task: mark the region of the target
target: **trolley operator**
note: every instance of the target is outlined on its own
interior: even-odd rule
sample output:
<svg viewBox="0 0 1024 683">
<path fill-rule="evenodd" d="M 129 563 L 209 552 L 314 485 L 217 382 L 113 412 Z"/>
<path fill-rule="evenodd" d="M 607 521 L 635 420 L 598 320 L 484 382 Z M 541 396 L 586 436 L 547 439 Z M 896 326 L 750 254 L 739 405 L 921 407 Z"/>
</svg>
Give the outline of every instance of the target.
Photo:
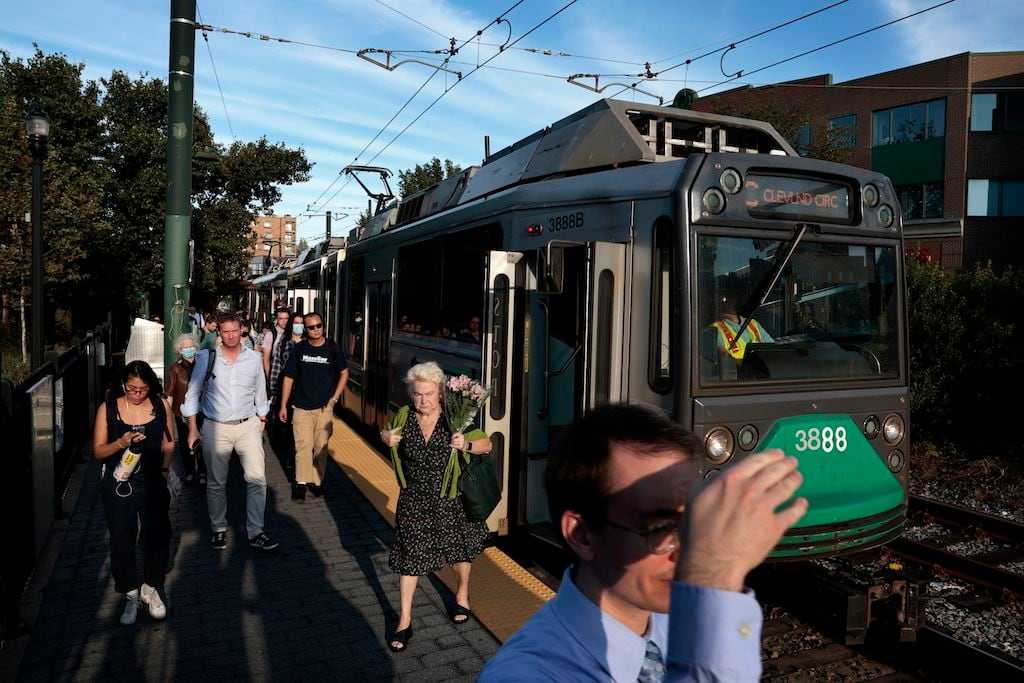
<svg viewBox="0 0 1024 683">
<path fill-rule="evenodd" d="M 737 311 L 739 292 L 736 288 L 724 289 L 720 295 L 719 302 L 720 317 L 710 325 L 710 330 L 714 333 L 719 354 L 731 357 L 737 366 L 743 361 L 747 345 L 751 343 L 773 343 L 774 339 L 757 320 L 750 318 L 748 323 L 741 336 L 737 340 L 736 335 L 745 320 Z"/>
</svg>

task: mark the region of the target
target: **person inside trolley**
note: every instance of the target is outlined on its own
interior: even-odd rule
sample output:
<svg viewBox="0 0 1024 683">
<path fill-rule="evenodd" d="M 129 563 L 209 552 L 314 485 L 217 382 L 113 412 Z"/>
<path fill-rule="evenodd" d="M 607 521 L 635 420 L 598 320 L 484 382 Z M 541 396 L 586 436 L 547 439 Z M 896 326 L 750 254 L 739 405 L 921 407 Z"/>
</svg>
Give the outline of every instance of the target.
<svg viewBox="0 0 1024 683">
<path fill-rule="evenodd" d="M 729 282 L 719 290 L 718 306 L 719 316 L 709 327 L 714 334 L 719 354 L 729 356 L 738 366 L 743 361 L 747 345 L 753 343 L 773 343 L 774 339 L 766 329 L 755 319 L 751 317 L 738 340 L 736 336 L 745 320 L 737 310 L 745 293 L 743 288 L 736 282 Z"/>
</svg>

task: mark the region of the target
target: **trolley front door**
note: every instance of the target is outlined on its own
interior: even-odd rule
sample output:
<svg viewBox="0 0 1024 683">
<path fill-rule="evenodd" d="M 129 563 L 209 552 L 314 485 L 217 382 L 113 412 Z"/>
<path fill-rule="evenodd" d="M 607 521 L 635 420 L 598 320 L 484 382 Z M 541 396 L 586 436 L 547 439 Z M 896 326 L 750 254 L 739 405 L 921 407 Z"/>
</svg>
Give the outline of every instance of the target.
<svg viewBox="0 0 1024 683">
<path fill-rule="evenodd" d="M 626 274 L 626 248 L 625 244 L 595 242 L 591 244 L 589 276 L 589 297 L 587 373 L 587 407 L 591 408 L 625 399 L 621 392 L 623 372 L 624 326 L 623 318 Z"/>
<path fill-rule="evenodd" d="M 367 330 L 368 336 L 367 361 L 364 373 L 364 390 L 363 419 L 365 423 L 383 428 L 388 420 L 387 407 L 389 384 L 389 354 L 391 298 L 391 282 L 374 282 L 367 284 Z"/>
<path fill-rule="evenodd" d="M 516 379 L 513 375 L 513 336 L 511 327 L 515 319 L 517 272 L 523 254 L 518 252 L 491 251 L 488 260 L 488 291 L 484 365 L 485 383 L 493 393 L 487 405 L 484 423 L 492 444 L 491 455 L 502 491 L 502 499 L 487 521 L 489 529 L 503 535 L 508 534 L 509 478 L 513 423 L 511 418 L 513 389 Z"/>
</svg>

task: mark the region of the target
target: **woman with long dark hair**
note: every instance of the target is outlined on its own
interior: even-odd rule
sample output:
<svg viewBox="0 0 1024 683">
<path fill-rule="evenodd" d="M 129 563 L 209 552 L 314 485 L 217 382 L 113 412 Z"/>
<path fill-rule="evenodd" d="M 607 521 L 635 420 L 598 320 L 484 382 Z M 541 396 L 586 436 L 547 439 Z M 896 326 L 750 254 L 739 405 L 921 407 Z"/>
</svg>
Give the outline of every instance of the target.
<svg viewBox="0 0 1024 683">
<path fill-rule="evenodd" d="M 171 530 L 169 516 L 170 495 L 166 478 L 175 448 L 173 415 L 169 401 L 163 397 L 161 384 L 152 368 L 144 361 L 132 361 L 124 368 L 121 381 L 97 412 L 94 426 L 93 453 L 95 458 L 102 461 L 101 492 L 110 538 L 111 564 L 116 590 L 127 597 L 120 622 L 127 625 L 135 622 L 140 600 L 147 605 L 151 617 L 162 620 L 166 615 L 166 607 L 159 592 L 169 565 Z M 141 518 L 144 552 L 144 583 L 139 584 L 136 569 L 136 541 Z"/>
</svg>

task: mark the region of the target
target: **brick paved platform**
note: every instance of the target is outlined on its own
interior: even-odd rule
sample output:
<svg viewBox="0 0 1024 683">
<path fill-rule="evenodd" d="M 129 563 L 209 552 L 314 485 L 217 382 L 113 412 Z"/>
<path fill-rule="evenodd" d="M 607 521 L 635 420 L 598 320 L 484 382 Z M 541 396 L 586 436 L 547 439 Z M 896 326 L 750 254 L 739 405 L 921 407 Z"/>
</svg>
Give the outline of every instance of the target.
<svg viewBox="0 0 1024 683">
<path fill-rule="evenodd" d="M 153 622 L 141 608 L 138 623 L 125 627 L 118 623 L 122 599 L 113 590 L 102 505 L 98 493 L 98 463 L 87 464 L 82 490 L 21 665 L 18 680 L 230 680 L 234 679 L 313 680 L 344 676 L 363 681 L 427 681 L 472 680 L 499 644 L 476 620 L 457 628 L 447 620 L 446 606 L 454 598 L 438 578 L 421 579 L 414 607 L 414 636 L 407 651 L 394 656 L 385 646 L 385 627 L 397 620 L 398 580 L 386 566 L 391 527 L 333 462 L 328 465 L 327 498 L 293 503 L 285 474 L 268 447 L 267 470 L 268 485 L 267 530 L 283 544 L 275 554 L 256 555 L 245 542 L 241 470 L 233 463 L 229 487 L 229 523 L 233 526 L 227 551 L 211 550 L 204 498 L 196 488 L 186 489 L 170 510 L 175 528 L 172 567 L 165 584 L 169 614 L 164 622 Z"/>
</svg>

